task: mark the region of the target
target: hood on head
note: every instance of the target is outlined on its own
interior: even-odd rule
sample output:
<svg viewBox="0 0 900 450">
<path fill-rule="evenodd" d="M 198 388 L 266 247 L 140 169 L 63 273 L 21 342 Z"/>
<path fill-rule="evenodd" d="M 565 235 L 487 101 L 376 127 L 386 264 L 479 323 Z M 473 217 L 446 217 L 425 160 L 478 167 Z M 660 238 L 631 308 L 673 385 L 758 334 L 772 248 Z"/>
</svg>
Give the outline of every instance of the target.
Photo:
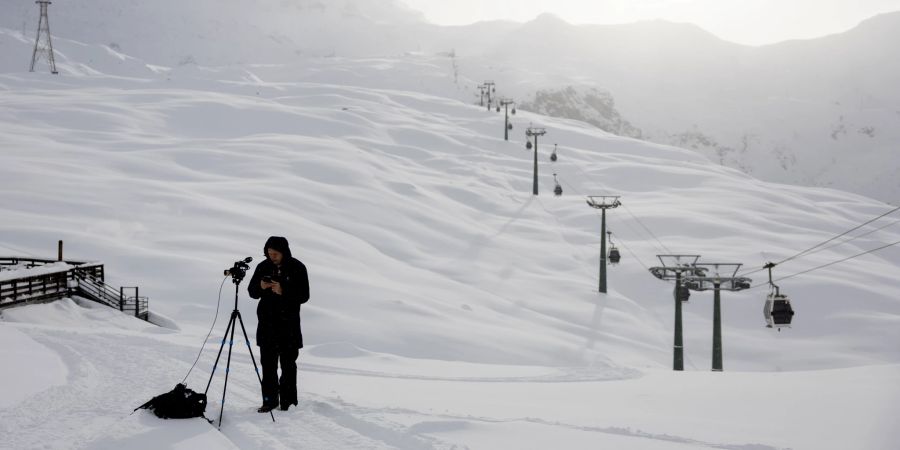
<svg viewBox="0 0 900 450">
<path fill-rule="evenodd" d="M 268 257 L 267 252 L 270 248 L 275 250 L 281 253 L 285 259 L 292 257 L 288 242 L 286 238 L 278 236 L 272 236 L 267 239 L 264 248 L 264 256 Z"/>
</svg>

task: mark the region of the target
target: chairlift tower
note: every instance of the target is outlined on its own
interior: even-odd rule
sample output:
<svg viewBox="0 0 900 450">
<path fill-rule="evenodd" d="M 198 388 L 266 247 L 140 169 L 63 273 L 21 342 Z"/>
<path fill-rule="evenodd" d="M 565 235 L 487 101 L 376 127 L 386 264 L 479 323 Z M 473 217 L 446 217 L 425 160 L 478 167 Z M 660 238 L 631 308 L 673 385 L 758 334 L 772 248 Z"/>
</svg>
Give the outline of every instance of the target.
<svg viewBox="0 0 900 450">
<path fill-rule="evenodd" d="M 507 142 L 509 139 L 509 132 L 512 128 L 512 124 L 509 123 L 509 106 L 512 105 L 512 114 L 515 115 L 516 114 L 515 101 L 507 98 L 501 98 L 499 101 L 499 106 L 497 107 L 503 106 L 505 114 L 504 131 L 504 138 Z"/>
<path fill-rule="evenodd" d="M 723 353 L 721 307 L 721 296 L 720 291 L 738 291 L 751 288 L 752 279 L 744 277 L 738 277 L 737 273 L 742 265 L 741 263 L 697 263 L 696 267 L 704 269 L 704 276 L 688 276 L 685 280 L 686 287 L 691 290 L 699 291 L 714 290 L 712 371 L 723 372 Z"/>
<path fill-rule="evenodd" d="M 601 293 L 607 293 L 607 278 L 606 269 L 607 263 L 606 240 L 606 210 L 620 206 L 619 196 L 588 196 L 587 204 L 591 207 L 602 211 L 601 218 L 601 244 L 600 257 L 599 280 L 598 291 Z"/>
<path fill-rule="evenodd" d="M 684 366 L 682 315 L 682 301 L 687 301 L 683 294 L 685 290 L 682 285 L 682 279 L 684 275 L 703 276 L 706 269 L 695 266 L 701 255 L 657 255 L 662 265 L 649 268 L 650 272 L 656 277 L 663 280 L 675 280 L 674 298 L 675 302 L 675 313 L 673 355 L 673 371 L 684 371 Z"/>
<path fill-rule="evenodd" d="M 40 15 L 38 28 L 29 72 L 34 72 L 35 65 L 40 55 L 46 54 L 50 68 L 52 74 L 58 74 L 55 64 L 54 54 L 49 26 L 48 13 L 48 6 L 53 2 L 46 0 L 39 0 L 34 2 L 40 6 Z"/>
<path fill-rule="evenodd" d="M 492 93 L 496 92 L 495 82 L 491 80 L 486 80 L 483 84 L 484 90 L 487 97 L 487 110 L 490 111 L 492 103 Z"/>
<path fill-rule="evenodd" d="M 538 128 L 529 126 L 526 130 L 526 136 L 528 140 L 526 147 L 527 148 L 532 146 L 530 139 L 533 137 L 534 142 L 533 145 L 534 153 L 533 176 L 533 195 L 539 195 L 538 184 L 538 137 L 546 134 L 545 128 Z"/>
</svg>

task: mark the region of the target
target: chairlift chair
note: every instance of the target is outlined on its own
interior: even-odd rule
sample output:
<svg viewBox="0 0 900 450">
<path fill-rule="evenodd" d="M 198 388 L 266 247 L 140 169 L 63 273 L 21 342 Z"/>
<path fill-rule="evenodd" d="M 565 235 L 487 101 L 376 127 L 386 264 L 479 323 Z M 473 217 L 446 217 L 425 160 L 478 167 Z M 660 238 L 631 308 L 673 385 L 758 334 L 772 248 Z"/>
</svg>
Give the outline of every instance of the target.
<svg viewBox="0 0 900 450">
<path fill-rule="evenodd" d="M 510 123 L 507 125 L 507 129 L 509 130 L 513 130 L 513 125 L 514 124 Z"/>
<path fill-rule="evenodd" d="M 556 162 L 558 158 L 557 153 L 557 144 L 554 144 L 554 149 L 551 155 L 550 154 L 550 159 L 552 162 Z"/>
<path fill-rule="evenodd" d="M 511 111 L 511 114 L 514 115 L 516 114 L 516 109 L 514 106 Z"/>
<path fill-rule="evenodd" d="M 526 143 L 526 148 L 527 150 L 531 150 L 533 148 L 533 144 L 531 143 L 530 138 Z"/>
<path fill-rule="evenodd" d="M 496 107 L 496 112 L 500 113 L 498 112 L 500 112 L 500 108 L 499 103 Z"/>
</svg>

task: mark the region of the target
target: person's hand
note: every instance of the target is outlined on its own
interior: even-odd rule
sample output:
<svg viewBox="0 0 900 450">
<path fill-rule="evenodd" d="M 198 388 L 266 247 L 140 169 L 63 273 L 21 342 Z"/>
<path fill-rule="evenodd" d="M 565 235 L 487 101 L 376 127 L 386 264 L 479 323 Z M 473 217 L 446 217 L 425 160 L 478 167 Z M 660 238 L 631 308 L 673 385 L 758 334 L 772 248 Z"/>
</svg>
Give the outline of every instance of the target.
<svg viewBox="0 0 900 450">
<path fill-rule="evenodd" d="M 271 283 L 264 280 L 261 280 L 260 285 L 263 290 L 268 289 L 272 287 L 274 283 Z"/>
<path fill-rule="evenodd" d="M 282 295 L 282 287 L 280 283 L 281 282 L 274 282 L 269 284 L 272 289 L 273 292 L 278 295 Z"/>
</svg>

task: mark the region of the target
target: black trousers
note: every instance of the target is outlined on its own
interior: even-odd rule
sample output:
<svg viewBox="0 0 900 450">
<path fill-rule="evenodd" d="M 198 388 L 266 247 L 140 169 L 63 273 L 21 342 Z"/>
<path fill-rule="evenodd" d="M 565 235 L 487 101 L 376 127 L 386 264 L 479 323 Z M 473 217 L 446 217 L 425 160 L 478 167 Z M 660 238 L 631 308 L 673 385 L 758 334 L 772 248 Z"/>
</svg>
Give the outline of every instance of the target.
<svg viewBox="0 0 900 450">
<path fill-rule="evenodd" d="M 260 346 L 260 361 L 262 368 L 262 395 L 264 404 L 274 406 L 279 404 L 283 407 L 289 405 L 297 405 L 297 367 L 296 362 L 299 352 L 298 348 L 288 349 L 280 348 L 276 346 Z M 279 361 L 281 365 L 281 374 L 280 379 L 277 372 Z"/>
</svg>

